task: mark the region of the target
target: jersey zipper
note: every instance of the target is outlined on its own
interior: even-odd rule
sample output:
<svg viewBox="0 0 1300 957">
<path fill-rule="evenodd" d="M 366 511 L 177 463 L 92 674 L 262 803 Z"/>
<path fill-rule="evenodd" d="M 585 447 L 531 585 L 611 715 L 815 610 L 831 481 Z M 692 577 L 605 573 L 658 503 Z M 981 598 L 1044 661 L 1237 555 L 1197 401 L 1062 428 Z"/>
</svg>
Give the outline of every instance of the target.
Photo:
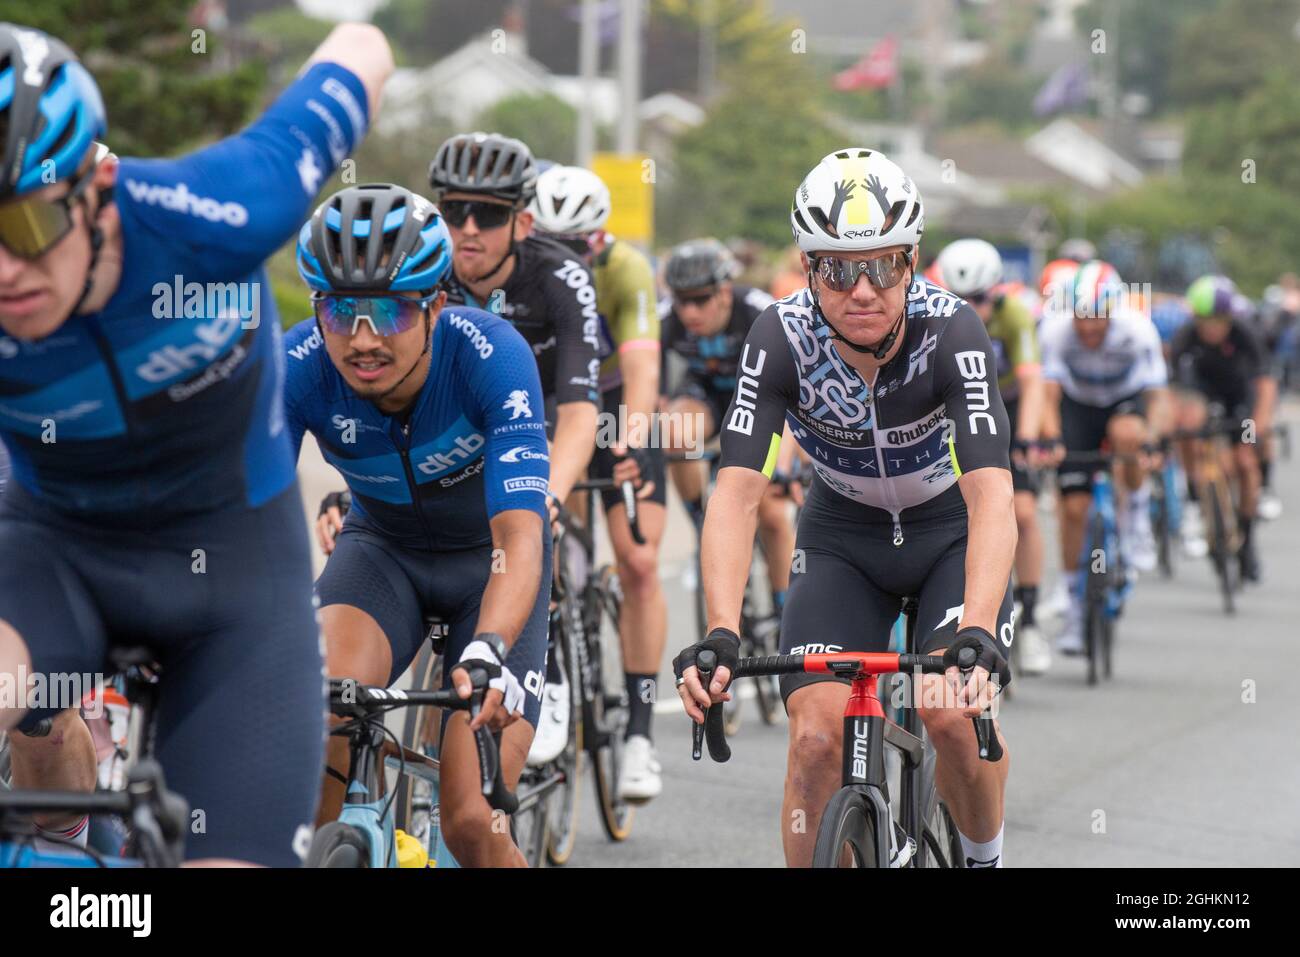
<svg viewBox="0 0 1300 957">
<path fill-rule="evenodd" d="M 901 547 L 904 541 L 901 520 L 901 509 L 893 487 L 892 479 L 887 475 L 885 459 L 880 442 L 876 440 L 874 444 L 878 466 L 880 470 L 881 486 L 890 507 L 888 508 L 893 522 L 893 537 L 892 542 L 895 547 Z M 882 431 L 879 427 L 880 413 L 880 397 L 875 394 L 875 385 L 883 371 L 882 366 L 868 387 L 868 400 L 871 405 L 873 439 L 879 439 Z"/>
<path fill-rule="evenodd" d="M 99 326 L 95 323 L 88 323 L 92 337 L 102 357 L 111 381 L 128 434 L 132 433 L 133 417 L 121 371 L 114 359 L 111 347 Z"/>
<path fill-rule="evenodd" d="M 430 550 L 434 550 L 433 543 L 433 538 L 428 528 L 426 519 L 420 506 L 418 485 L 416 481 L 410 457 L 410 438 L 411 422 L 409 417 L 401 426 L 401 431 L 405 444 L 397 446 L 399 451 L 411 496 L 412 506 L 420 526 L 425 536 L 426 542 Z"/>
</svg>

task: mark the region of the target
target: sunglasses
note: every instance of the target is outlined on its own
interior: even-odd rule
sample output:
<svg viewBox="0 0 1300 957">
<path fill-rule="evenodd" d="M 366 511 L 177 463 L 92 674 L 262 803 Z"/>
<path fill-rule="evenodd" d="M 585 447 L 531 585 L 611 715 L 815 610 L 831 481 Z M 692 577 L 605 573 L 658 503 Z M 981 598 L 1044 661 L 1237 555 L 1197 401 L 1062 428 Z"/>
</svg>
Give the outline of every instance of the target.
<svg viewBox="0 0 1300 957">
<path fill-rule="evenodd" d="M 676 306 L 691 306 L 699 308 L 708 304 L 718 293 L 716 286 L 714 289 L 704 292 L 689 295 L 673 294 L 673 299 Z"/>
<path fill-rule="evenodd" d="M 848 260 L 835 257 L 821 257 L 816 259 L 814 265 L 815 272 L 828 288 L 838 292 L 848 292 L 854 288 L 859 278 L 864 274 L 876 289 L 886 289 L 894 287 L 903 279 L 911 262 L 910 254 L 905 251 L 895 251 L 889 254 L 868 260 Z"/>
<path fill-rule="evenodd" d="M 35 197 L 20 198 L 0 205 L 0 244 L 11 253 L 23 259 L 34 260 L 58 244 L 74 227 L 73 208 L 92 180 L 95 168 L 93 163 L 86 172 L 76 181 L 68 195 L 55 199 L 43 199 Z M 105 146 L 101 155 L 108 154 Z"/>
<path fill-rule="evenodd" d="M 418 299 L 396 296 L 356 297 L 316 293 L 312 297 L 314 312 L 323 329 L 328 333 L 351 336 L 355 335 L 361 321 L 366 320 L 375 335 L 382 337 L 397 335 L 414 327 L 424 315 L 429 304 L 437 298 L 437 294 Z"/>
<path fill-rule="evenodd" d="M 474 200 L 447 200 L 438 207 L 447 222 L 453 227 L 462 228 L 468 220 L 472 215 L 479 229 L 488 230 L 499 228 L 507 223 L 515 211 L 513 205 Z"/>
</svg>

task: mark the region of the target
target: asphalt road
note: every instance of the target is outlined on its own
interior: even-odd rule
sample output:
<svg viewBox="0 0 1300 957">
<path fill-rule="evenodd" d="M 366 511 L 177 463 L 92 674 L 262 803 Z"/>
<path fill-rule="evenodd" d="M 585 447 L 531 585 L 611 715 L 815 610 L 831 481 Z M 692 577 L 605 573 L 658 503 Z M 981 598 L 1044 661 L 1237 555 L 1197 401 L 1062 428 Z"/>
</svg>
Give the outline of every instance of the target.
<svg viewBox="0 0 1300 957">
<path fill-rule="evenodd" d="M 1274 483 L 1288 508 L 1280 519 L 1260 526 L 1258 537 L 1266 580 L 1246 592 L 1234 617 L 1223 614 L 1209 561 L 1183 558 L 1170 582 L 1150 575 L 1140 580 L 1121 619 L 1113 681 L 1089 689 L 1081 660 L 1056 657 L 1047 676 L 1016 679 L 1014 698 L 1003 705 L 1000 718 L 1012 760 L 1007 799 L 1004 859 L 1007 866 L 1275 866 L 1300 864 L 1300 754 L 1300 699 L 1285 683 L 1300 672 L 1297 574 L 1300 558 L 1300 470 L 1294 462 L 1281 462 Z M 728 765 L 690 761 L 688 724 L 672 690 L 670 659 L 695 631 L 688 564 L 693 538 L 681 508 L 671 501 L 662 565 L 671 619 L 654 734 L 663 771 L 664 794 L 637 811 L 631 835 L 623 844 L 608 843 L 599 825 L 590 778 L 584 778 L 578 841 L 570 866 L 781 866 L 780 809 L 787 746 L 783 715 L 774 727 L 763 726 L 751 701 Z M 324 491 L 342 485 L 314 448 L 305 447 L 300 472 L 310 516 Z M 1042 512 L 1054 564 L 1054 518 Z M 1292 403 L 1282 418 L 1300 422 L 1300 404 Z"/>
</svg>

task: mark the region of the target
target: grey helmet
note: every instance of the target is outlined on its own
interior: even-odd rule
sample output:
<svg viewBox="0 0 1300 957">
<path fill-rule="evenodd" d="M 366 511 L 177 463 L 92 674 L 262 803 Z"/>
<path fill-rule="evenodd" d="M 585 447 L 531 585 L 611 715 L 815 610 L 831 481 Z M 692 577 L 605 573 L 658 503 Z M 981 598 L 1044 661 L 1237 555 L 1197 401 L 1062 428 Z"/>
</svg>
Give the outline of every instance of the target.
<svg viewBox="0 0 1300 957">
<path fill-rule="evenodd" d="M 708 287 L 733 278 L 740 270 L 732 253 L 718 240 L 711 238 L 688 240 L 672 250 L 665 269 L 665 282 L 671 290 L 686 290 Z"/>
<path fill-rule="evenodd" d="M 453 136 L 440 146 L 430 168 L 429 177 L 435 200 L 440 202 L 444 193 L 453 191 L 479 193 L 510 201 L 521 209 L 533 199 L 538 174 L 537 167 L 529 147 L 519 140 L 494 133 L 475 132 Z"/>
</svg>

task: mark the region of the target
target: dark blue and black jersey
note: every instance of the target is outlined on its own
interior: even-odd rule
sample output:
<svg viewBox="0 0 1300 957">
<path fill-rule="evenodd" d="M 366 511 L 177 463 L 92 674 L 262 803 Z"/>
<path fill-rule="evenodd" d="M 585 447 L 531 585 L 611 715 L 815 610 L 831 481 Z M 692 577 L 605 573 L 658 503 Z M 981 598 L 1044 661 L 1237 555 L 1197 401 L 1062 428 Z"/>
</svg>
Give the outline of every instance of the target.
<svg viewBox="0 0 1300 957">
<path fill-rule="evenodd" d="M 55 333 L 33 342 L 0 337 L 0 432 L 13 457 L 13 482 L 44 506 L 97 521 L 152 528 L 180 516 L 262 505 L 291 486 L 295 471 L 280 401 L 282 366 L 277 315 L 262 263 L 304 220 L 322 182 L 363 137 L 367 122 L 366 92 L 357 77 L 335 64 L 318 64 L 287 89 L 262 117 L 241 133 L 182 158 L 121 160 L 115 191 L 125 249 L 121 284 L 100 313 L 71 316 Z"/>
<path fill-rule="evenodd" d="M 351 389 L 330 360 L 314 320 L 301 322 L 286 335 L 287 364 L 286 405 L 291 443 L 296 454 L 306 430 L 317 438 L 325 459 L 343 475 L 354 497 L 350 520 L 401 546 L 437 551 L 467 548 L 491 543 L 490 518 L 507 509 L 530 509 L 546 520 L 549 467 L 539 372 L 527 342 L 503 319 L 470 307 L 450 306 L 442 311 L 433 327 L 427 381 L 404 414 L 389 416 Z"/>
</svg>

